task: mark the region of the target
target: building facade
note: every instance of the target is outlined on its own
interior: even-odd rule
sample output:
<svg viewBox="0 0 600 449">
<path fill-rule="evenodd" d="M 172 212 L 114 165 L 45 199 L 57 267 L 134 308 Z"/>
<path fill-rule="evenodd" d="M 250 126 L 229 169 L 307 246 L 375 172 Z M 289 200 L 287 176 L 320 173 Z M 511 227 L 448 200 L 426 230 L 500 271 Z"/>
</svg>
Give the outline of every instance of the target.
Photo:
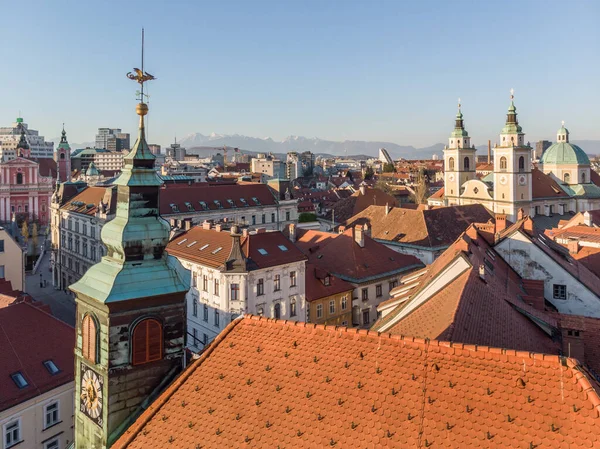
<svg viewBox="0 0 600 449">
<path fill-rule="evenodd" d="M 40 136 L 38 131 L 29 128 L 20 116 L 10 127 L 4 127 L 0 128 L 0 160 L 6 162 L 16 158 L 18 153 L 17 148 L 22 133 L 26 135 L 26 140 L 31 150 L 31 157 L 36 158 L 52 158 L 54 151 L 54 142 L 46 142 L 44 136 Z"/>
<path fill-rule="evenodd" d="M 305 269 L 306 257 L 280 232 L 247 233 L 234 226 L 229 230 L 223 230 L 220 225 L 211 228 L 209 222 L 201 226 L 193 228 L 173 239 L 166 248 L 169 254 L 175 256 L 191 274 L 191 287 L 187 295 L 188 339 L 188 349 L 198 351 L 211 341 L 236 317 L 248 313 L 273 318 L 306 321 L 305 290 Z"/>
<path fill-rule="evenodd" d="M 117 151 L 128 150 L 130 147 L 130 135 L 127 133 L 123 133 L 121 129 L 102 128 L 98 128 L 98 132 L 95 141 L 95 148 L 104 149 L 111 151 Z"/>
<path fill-rule="evenodd" d="M 0 227 L 0 278 L 11 282 L 12 286 L 15 290 L 25 291 L 25 267 L 24 250 L 14 239 L 8 231 L 4 228 Z"/>
</svg>

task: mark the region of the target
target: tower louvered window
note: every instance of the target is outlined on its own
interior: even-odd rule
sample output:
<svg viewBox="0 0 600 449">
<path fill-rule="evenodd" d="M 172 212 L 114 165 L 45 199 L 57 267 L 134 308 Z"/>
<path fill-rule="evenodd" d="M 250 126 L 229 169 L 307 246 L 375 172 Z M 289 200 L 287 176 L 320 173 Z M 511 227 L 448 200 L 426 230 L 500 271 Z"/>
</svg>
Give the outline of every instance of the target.
<svg viewBox="0 0 600 449">
<path fill-rule="evenodd" d="M 97 329 L 95 321 L 91 315 L 86 315 L 82 322 L 82 353 L 83 357 L 92 363 L 97 363 L 96 353 L 97 345 Z"/>
<path fill-rule="evenodd" d="M 162 326 L 156 319 L 144 319 L 136 325 L 133 332 L 132 345 L 132 357 L 134 366 L 162 359 L 162 348 L 163 344 L 162 331 Z"/>
</svg>

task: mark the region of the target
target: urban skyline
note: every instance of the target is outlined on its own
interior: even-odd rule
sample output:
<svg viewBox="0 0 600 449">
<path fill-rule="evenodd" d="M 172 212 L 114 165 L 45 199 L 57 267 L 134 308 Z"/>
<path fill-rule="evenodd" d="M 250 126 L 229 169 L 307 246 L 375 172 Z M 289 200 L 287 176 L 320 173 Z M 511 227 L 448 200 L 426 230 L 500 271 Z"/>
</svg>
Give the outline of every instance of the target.
<svg viewBox="0 0 600 449">
<path fill-rule="evenodd" d="M 141 25 L 147 29 L 147 69 L 162 81 L 150 89 L 153 114 L 148 123 L 149 141 L 165 144 L 191 133 L 239 134 L 283 140 L 288 134 L 332 140 L 376 140 L 423 147 L 444 141 L 452 122 L 458 96 L 462 98 L 466 125 L 475 143 L 482 144 L 497 135 L 503 122 L 510 88 L 515 88 L 517 105 L 524 128 L 531 141 L 551 137 L 564 119 L 578 140 L 600 139 L 594 107 L 600 99 L 592 74 L 597 72 L 598 62 L 588 56 L 597 53 L 600 39 L 592 21 L 600 11 L 594 2 L 538 2 L 481 4 L 464 1 L 452 6 L 437 2 L 415 5 L 386 2 L 372 4 L 349 2 L 344 4 L 308 2 L 282 5 L 265 1 L 250 5 L 235 1 L 227 6 L 181 3 L 168 11 L 159 4 L 119 4 L 120 15 L 111 8 L 97 8 L 87 5 L 35 5 L 30 16 L 32 32 L 20 36 L 17 23 L 7 23 L 0 33 L 6 39 L 19 34 L 19 48 L 39 65 L 53 67 L 61 61 L 62 70 L 30 70 L 15 78 L 10 71 L 0 74 L 0 81 L 13 87 L 4 94 L 0 123 L 12 123 L 19 113 L 50 139 L 59 135 L 63 121 L 73 142 L 92 141 L 97 127 L 104 126 L 135 130 L 135 123 L 127 114 L 127 104 L 134 96 L 123 87 L 121 76 L 138 54 L 138 35 Z M 40 38 L 48 23 L 68 23 L 64 31 Z M 93 14 L 104 27 L 90 34 L 84 18 Z M 129 17 L 135 15 L 140 23 L 138 28 L 130 26 Z M 495 23 L 507 25 L 496 31 L 488 27 Z M 564 27 L 569 23 L 577 23 L 577 27 Z M 551 32 L 559 26 L 564 32 Z"/>
</svg>

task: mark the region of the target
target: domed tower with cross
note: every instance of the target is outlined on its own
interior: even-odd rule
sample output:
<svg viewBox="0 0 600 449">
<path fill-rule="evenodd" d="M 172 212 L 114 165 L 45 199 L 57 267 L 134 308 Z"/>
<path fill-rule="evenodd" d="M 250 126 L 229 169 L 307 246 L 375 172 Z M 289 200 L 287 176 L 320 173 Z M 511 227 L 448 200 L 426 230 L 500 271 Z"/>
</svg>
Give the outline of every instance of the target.
<svg viewBox="0 0 600 449">
<path fill-rule="evenodd" d="M 500 134 L 500 142 L 494 149 L 494 171 L 493 176 L 494 212 L 507 215 L 508 220 L 515 221 L 519 209 L 529 210 L 532 198 L 532 182 L 531 147 L 524 140 L 524 134 L 518 121 L 516 108 L 514 102 L 514 92 L 511 88 L 511 101 L 509 106 L 505 125 Z"/>
<path fill-rule="evenodd" d="M 67 138 L 65 129 L 63 124 L 61 139 L 59 144 L 55 152 L 55 159 L 57 167 L 57 183 L 70 182 L 71 180 L 71 161 L 70 156 L 71 150 Z"/>
<path fill-rule="evenodd" d="M 476 172 L 476 149 L 472 147 L 469 135 L 464 126 L 463 115 L 461 109 L 461 103 L 459 98 L 458 105 L 458 110 L 455 121 L 455 127 L 448 140 L 448 145 L 444 150 L 444 164 L 445 169 L 444 178 L 444 193 L 447 205 L 452 205 L 461 204 L 460 200 L 461 186 L 466 182 L 475 178 Z"/>
</svg>

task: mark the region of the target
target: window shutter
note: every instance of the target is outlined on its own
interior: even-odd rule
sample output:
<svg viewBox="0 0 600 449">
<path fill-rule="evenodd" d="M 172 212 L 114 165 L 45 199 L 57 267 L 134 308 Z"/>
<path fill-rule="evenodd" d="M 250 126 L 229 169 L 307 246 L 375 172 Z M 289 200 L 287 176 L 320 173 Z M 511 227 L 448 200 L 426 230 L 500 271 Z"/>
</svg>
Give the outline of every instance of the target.
<svg viewBox="0 0 600 449">
<path fill-rule="evenodd" d="M 141 364 L 162 359 L 162 326 L 157 320 L 151 319 L 146 319 L 137 324 L 134 330 L 133 339 L 133 348 L 132 353 L 134 365 Z"/>
<path fill-rule="evenodd" d="M 146 362 L 146 352 L 147 346 L 146 342 L 147 338 L 147 321 L 141 321 L 135 328 L 133 338 L 133 364 L 141 364 Z"/>
<path fill-rule="evenodd" d="M 148 320 L 148 361 L 160 360 L 162 357 L 162 336 L 161 327 L 160 323 L 155 320 Z"/>
<path fill-rule="evenodd" d="M 96 363 L 96 327 L 94 321 L 90 315 L 85 315 L 82 325 L 82 351 L 83 357 L 93 363 Z"/>
</svg>

